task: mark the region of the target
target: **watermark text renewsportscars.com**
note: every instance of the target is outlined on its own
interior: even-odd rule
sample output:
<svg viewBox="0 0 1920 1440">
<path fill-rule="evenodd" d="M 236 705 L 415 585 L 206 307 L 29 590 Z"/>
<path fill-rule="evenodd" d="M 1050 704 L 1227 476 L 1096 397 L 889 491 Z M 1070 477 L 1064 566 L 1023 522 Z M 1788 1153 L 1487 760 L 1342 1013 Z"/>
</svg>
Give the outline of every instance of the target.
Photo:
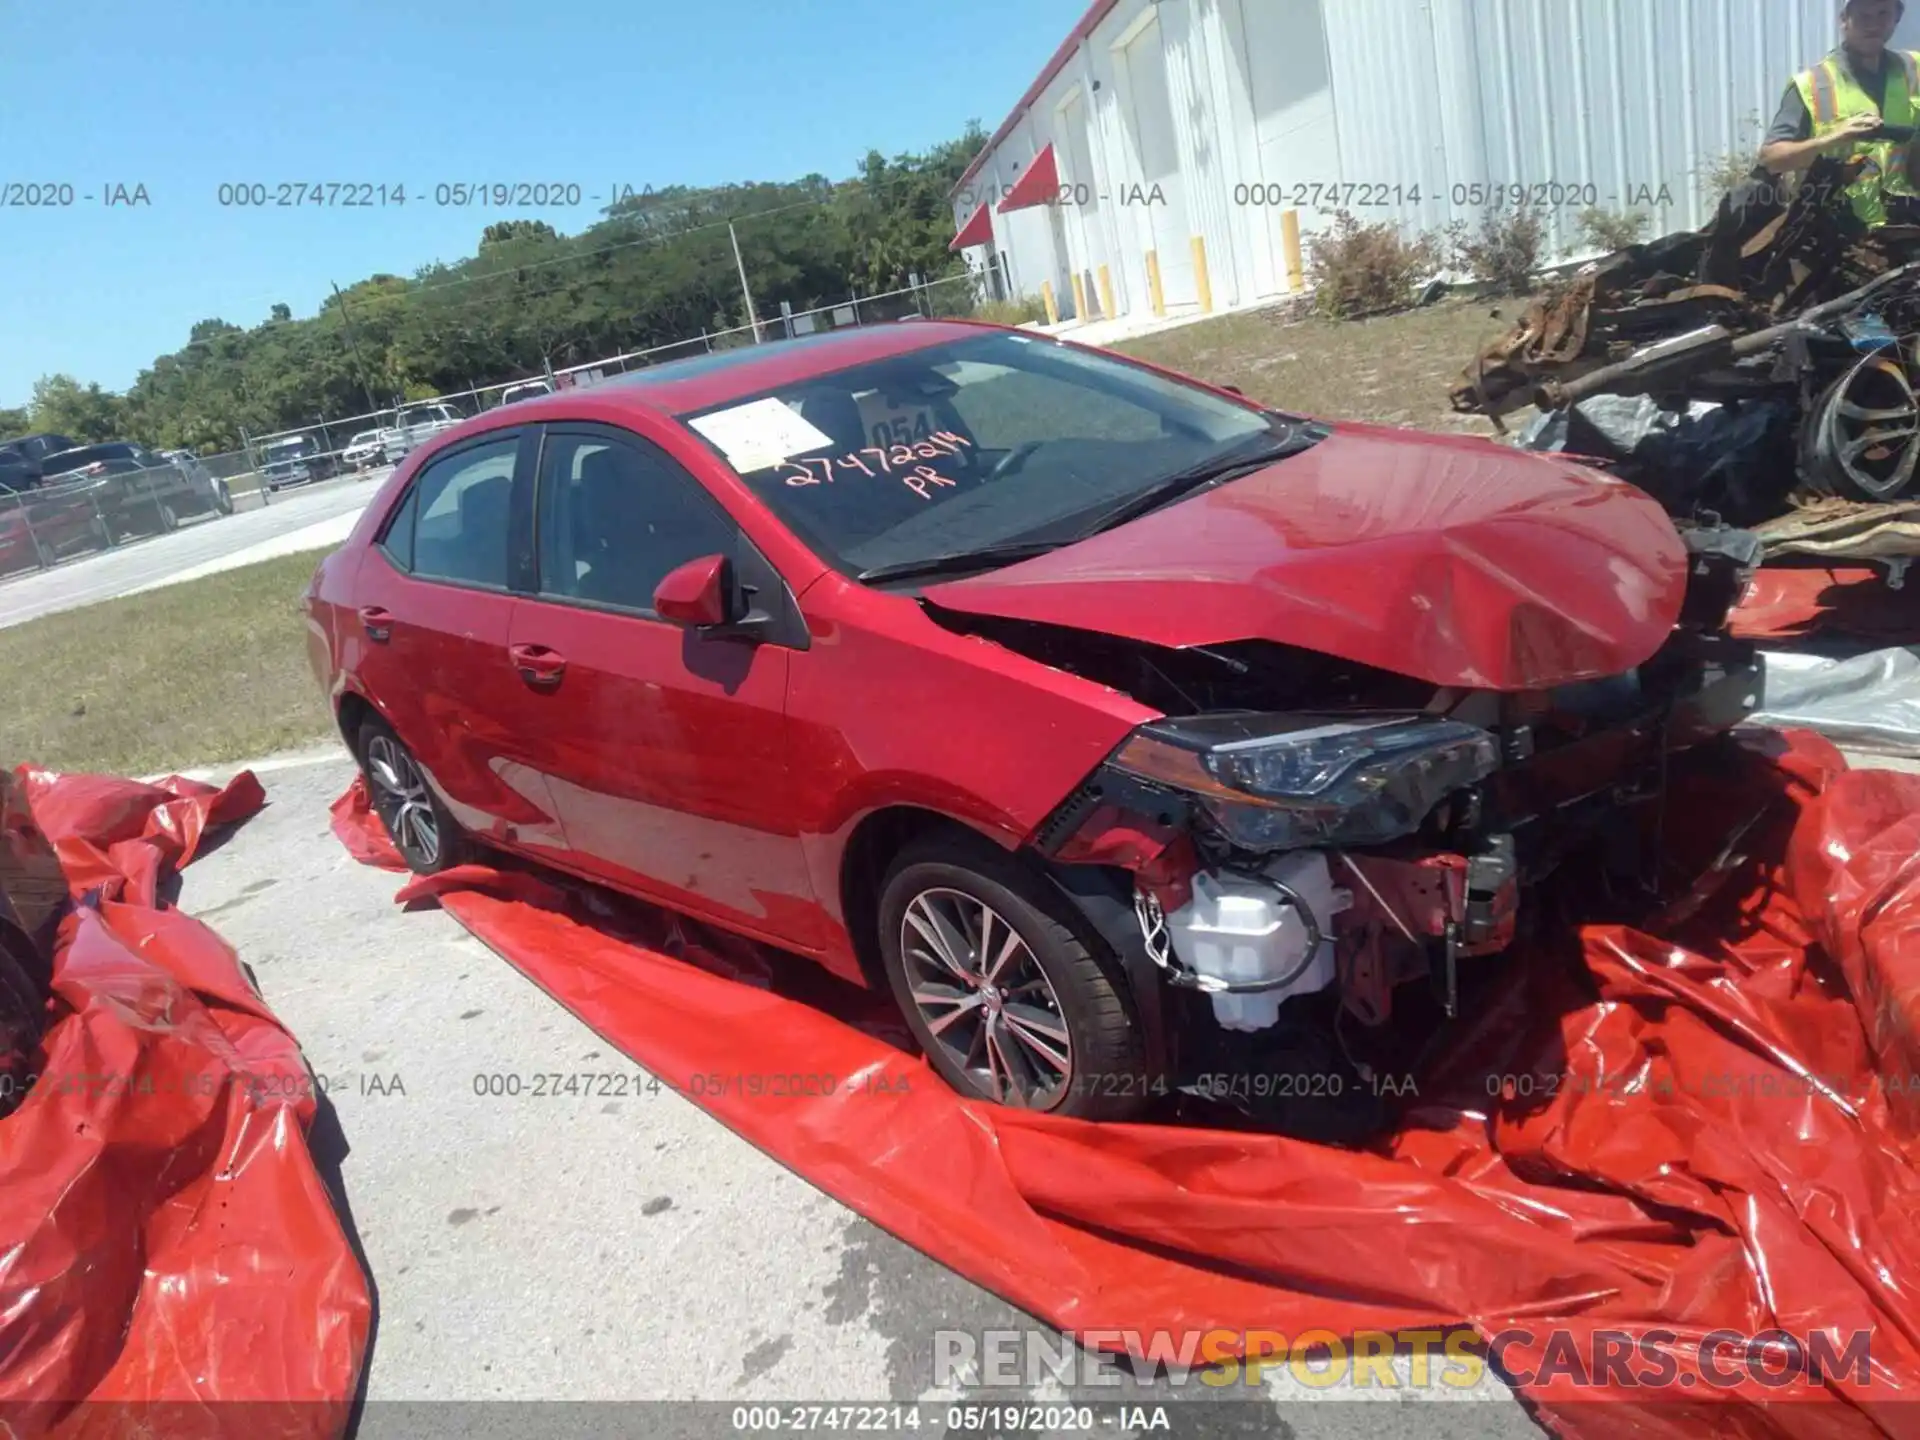
<svg viewBox="0 0 1920 1440">
<path fill-rule="evenodd" d="M 1865 1386 L 1871 1374 L 1871 1332 L 1793 1334 L 1779 1329 L 1750 1333 L 1721 1329 L 1694 1335 L 1659 1329 L 1578 1329 L 1509 1327 L 1486 1337 L 1467 1327 L 1340 1332 L 1315 1327 L 1292 1334 L 1278 1330 L 1090 1330 L 1066 1334 L 1040 1329 L 933 1332 L 934 1384 L 966 1390 L 1029 1390 L 1050 1382 L 1069 1388 L 1123 1386 L 1130 1370 L 1117 1354 L 1130 1354 L 1173 1386 L 1258 1387 L 1285 1377 L 1310 1388 L 1476 1390 L 1491 1372 L 1517 1385 L 1571 1384 L 1577 1388 L 1702 1391 L 1820 1389 L 1830 1381 Z M 1405 1356 L 1404 1379 L 1394 1357 Z"/>
</svg>

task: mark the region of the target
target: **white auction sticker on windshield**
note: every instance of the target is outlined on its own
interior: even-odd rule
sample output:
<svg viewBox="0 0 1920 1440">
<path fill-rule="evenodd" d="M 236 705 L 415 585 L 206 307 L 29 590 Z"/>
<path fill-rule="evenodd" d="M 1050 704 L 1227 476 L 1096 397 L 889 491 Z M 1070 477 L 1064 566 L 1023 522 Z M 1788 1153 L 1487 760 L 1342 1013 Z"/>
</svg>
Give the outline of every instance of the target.
<svg viewBox="0 0 1920 1440">
<path fill-rule="evenodd" d="M 734 468 L 744 473 L 769 468 L 789 458 L 834 445 L 833 439 L 803 418 L 798 412 L 777 398 L 768 398 L 690 420 L 690 426 L 720 448 Z"/>
</svg>

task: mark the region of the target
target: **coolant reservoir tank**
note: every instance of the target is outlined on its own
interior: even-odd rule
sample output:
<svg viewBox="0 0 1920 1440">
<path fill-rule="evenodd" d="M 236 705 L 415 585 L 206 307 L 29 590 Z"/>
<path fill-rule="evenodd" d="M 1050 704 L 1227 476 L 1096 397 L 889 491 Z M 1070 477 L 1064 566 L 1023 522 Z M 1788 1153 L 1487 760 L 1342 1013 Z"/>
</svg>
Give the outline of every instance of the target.
<svg viewBox="0 0 1920 1440">
<path fill-rule="evenodd" d="M 1210 996 L 1216 1019 L 1226 1030 L 1257 1031 L 1273 1026 L 1286 999 L 1324 989 L 1335 979 L 1333 918 L 1352 903 L 1350 893 L 1335 888 L 1326 856 L 1318 852 L 1295 852 L 1272 862 L 1260 876 L 1205 872 L 1194 875 L 1190 902 L 1166 918 L 1174 952 L 1196 974 L 1235 985 L 1274 984 L 1274 988 L 1243 993 L 1215 992 Z"/>
</svg>

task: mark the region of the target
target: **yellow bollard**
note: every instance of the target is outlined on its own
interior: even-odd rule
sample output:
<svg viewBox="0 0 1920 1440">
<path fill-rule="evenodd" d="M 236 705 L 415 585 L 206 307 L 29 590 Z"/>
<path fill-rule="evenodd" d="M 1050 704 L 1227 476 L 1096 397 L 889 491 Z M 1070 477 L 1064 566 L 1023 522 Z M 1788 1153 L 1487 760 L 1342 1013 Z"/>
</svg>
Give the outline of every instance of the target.
<svg viewBox="0 0 1920 1440">
<path fill-rule="evenodd" d="M 1098 284 L 1102 305 L 1102 313 L 1105 318 L 1114 318 L 1116 312 L 1113 289 L 1109 267 L 1103 263 L 1098 270 Z"/>
<path fill-rule="evenodd" d="M 1204 237 L 1193 236 L 1191 244 L 1200 309 L 1202 314 L 1211 314 L 1214 307 Z"/>
<path fill-rule="evenodd" d="M 1161 318 L 1166 314 L 1161 275 L 1156 250 L 1149 250 L 1146 254 L 1146 266 L 1152 313 Z"/>
<path fill-rule="evenodd" d="M 1090 318 L 1087 313 L 1087 297 L 1082 275 L 1077 272 L 1072 275 L 1072 286 L 1077 318 L 1084 324 Z"/>
<path fill-rule="evenodd" d="M 1283 246 L 1289 292 L 1297 293 L 1305 289 L 1305 280 L 1298 212 L 1294 208 L 1283 211 L 1281 219 Z"/>
<path fill-rule="evenodd" d="M 1059 314 L 1053 290 L 1050 281 L 1043 281 L 1041 287 L 1041 293 L 1048 324 L 1053 325 L 1059 323 Z"/>
</svg>

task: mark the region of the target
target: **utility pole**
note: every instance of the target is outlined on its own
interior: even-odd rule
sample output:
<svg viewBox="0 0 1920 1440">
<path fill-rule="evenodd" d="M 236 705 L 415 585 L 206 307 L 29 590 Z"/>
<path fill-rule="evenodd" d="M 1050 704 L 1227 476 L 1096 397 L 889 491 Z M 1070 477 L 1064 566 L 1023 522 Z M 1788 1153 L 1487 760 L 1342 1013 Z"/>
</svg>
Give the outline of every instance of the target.
<svg viewBox="0 0 1920 1440">
<path fill-rule="evenodd" d="M 345 298 L 336 283 L 332 283 L 332 288 L 338 303 L 350 349 L 370 414 L 378 413 L 379 408 L 374 401 L 366 377 L 366 373 L 351 323 L 350 315 Z"/>
<path fill-rule="evenodd" d="M 753 331 L 755 344 L 762 343 L 761 327 L 758 320 L 733 222 L 729 221 L 729 232 L 745 300 L 747 315 Z"/>
</svg>

